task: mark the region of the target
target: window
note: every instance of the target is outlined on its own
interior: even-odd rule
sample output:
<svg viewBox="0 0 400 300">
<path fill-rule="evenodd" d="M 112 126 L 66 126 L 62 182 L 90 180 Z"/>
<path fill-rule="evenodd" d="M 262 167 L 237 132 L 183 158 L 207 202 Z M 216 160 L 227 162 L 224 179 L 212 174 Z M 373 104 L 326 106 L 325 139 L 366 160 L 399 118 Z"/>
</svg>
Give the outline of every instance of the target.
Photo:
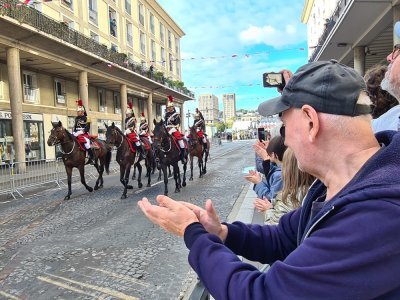
<svg viewBox="0 0 400 300">
<path fill-rule="evenodd" d="M 98 17 L 97 4 L 97 0 L 89 0 L 89 20 L 95 24 L 97 25 L 98 23 Z"/>
<path fill-rule="evenodd" d="M 98 89 L 98 97 L 99 111 L 102 112 L 107 112 L 106 101 L 105 97 L 105 93 L 103 89 Z"/>
<path fill-rule="evenodd" d="M 99 42 L 99 35 L 96 33 L 92 31 L 90 31 L 90 37 L 94 40 L 98 42 Z"/>
<path fill-rule="evenodd" d="M 180 76 L 180 63 L 177 59 L 176 64 L 176 72 L 177 76 Z"/>
<path fill-rule="evenodd" d="M 72 10 L 73 8 L 73 0 L 62 0 L 61 3 L 66 6 L 70 9 Z"/>
<path fill-rule="evenodd" d="M 144 113 L 144 100 L 142 99 L 138 99 L 138 107 L 139 113 L 140 115 L 143 111 Z"/>
<path fill-rule="evenodd" d="M 116 92 L 114 92 L 114 113 L 116 114 L 120 114 L 121 112 L 121 100 L 120 93 Z"/>
<path fill-rule="evenodd" d="M 37 80 L 36 74 L 31 72 L 25 71 L 23 71 L 23 79 L 24 97 L 24 101 L 30 103 L 37 103 L 38 99 L 39 99 L 38 95 Z"/>
<path fill-rule="evenodd" d="M 60 104 L 65 105 L 66 103 L 66 84 L 64 80 L 57 79 L 56 78 L 54 82 L 55 84 L 55 98 L 56 104 Z"/>
<path fill-rule="evenodd" d="M 132 47 L 133 47 L 133 41 L 132 30 L 133 32 L 132 28 L 133 28 L 131 23 L 127 22 L 126 24 L 127 40 L 127 44 Z"/>
<path fill-rule="evenodd" d="M 150 30 L 153 35 L 155 34 L 154 18 L 154 15 L 150 13 L 150 22 L 149 20 L 150 26 Z"/>
<path fill-rule="evenodd" d="M 131 0 L 125 0 L 125 10 L 130 16 L 131 14 Z"/>
<path fill-rule="evenodd" d="M 172 54 L 169 54 L 169 71 L 172 72 L 173 72 L 173 58 Z"/>
<path fill-rule="evenodd" d="M 172 35 L 170 31 L 168 31 L 168 45 L 169 49 L 172 49 L 172 36 L 171 38 Z"/>
<path fill-rule="evenodd" d="M 162 63 L 161 61 L 162 66 L 165 66 L 165 59 L 166 61 L 165 54 L 165 50 L 162 46 L 161 49 L 161 57 Z"/>
<path fill-rule="evenodd" d="M 144 8 L 143 4 L 139 3 L 138 7 L 139 15 L 139 22 L 143 27 L 144 25 Z"/>
<path fill-rule="evenodd" d="M 179 42 L 178 38 L 175 38 L 175 51 L 177 55 L 179 52 Z"/>
<path fill-rule="evenodd" d="M 114 10 L 110 8 L 109 10 L 109 14 L 110 30 L 110 34 L 115 37 L 117 37 L 117 27 L 116 14 L 115 10 Z"/>
<path fill-rule="evenodd" d="M 152 62 L 154 62 L 155 63 L 157 59 L 156 58 L 156 45 L 154 40 L 151 40 L 151 58 Z"/>
<path fill-rule="evenodd" d="M 163 44 L 165 42 L 164 31 L 164 26 L 161 22 L 160 25 L 160 39 Z"/>
<path fill-rule="evenodd" d="M 142 32 L 140 32 L 140 40 L 141 54 L 145 55 L 146 53 L 145 38 L 145 34 Z"/>
</svg>

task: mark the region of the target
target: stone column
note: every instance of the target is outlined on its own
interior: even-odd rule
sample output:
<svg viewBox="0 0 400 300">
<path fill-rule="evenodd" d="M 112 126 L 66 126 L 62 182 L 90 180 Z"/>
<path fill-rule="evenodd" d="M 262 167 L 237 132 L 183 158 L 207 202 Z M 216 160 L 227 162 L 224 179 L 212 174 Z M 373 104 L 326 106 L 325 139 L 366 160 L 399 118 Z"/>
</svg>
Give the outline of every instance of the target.
<svg viewBox="0 0 400 300">
<path fill-rule="evenodd" d="M 400 21 L 400 5 L 397 5 L 393 7 L 393 24 L 394 24 L 398 21 Z M 400 37 L 397 36 L 395 32 L 393 32 L 393 45 L 399 44 L 400 42 Z"/>
<path fill-rule="evenodd" d="M 363 46 L 359 46 L 354 48 L 354 69 L 362 76 L 364 76 L 365 70 L 365 47 Z"/>
<path fill-rule="evenodd" d="M 184 134 L 184 131 L 187 129 L 184 126 L 185 115 L 184 110 L 184 106 L 183 102 L 180 106 L 180 110 L 181 126 L 181 133 Z"/>
<path fill-rule="evenodd" d="M 19 49 L 15 48 L 7 48 L 7 64 L 9 85 L 10 101 L 11 110 L 12 118 L 12 129 L 14 145 L 15 157 L 15 162 L 21 162 L 25 161 L 25 147 L 23 127 L 22 105 L 23 99 L 21 76 L 20 64 L 20 60 Z M 21 165 L 19 169 L 21 171 L 25 170 L 25 165 Z"/>
<path fill-rule="evenodd" d="M 125 84 L 121 84 L 120 87 L 121 106 L 121 117 L 122 115 L 121 124 L 121 129 L 124 130 L 125 128 L 125 112 L 127 108 L 127 85 Z"/>
<path fill-rule="evenodd" d="M 149 129 L 150 131 L 153 130 L 154 125 L 153 120 L 154 116 L 153 118 L 153 94 L 154 93 L 150 92 L 147 101 L 147 114 L 148 114 L 147 118 L 149 126 Z"/>
<path fill-rule="evenodd" d="M 79 74 L 79 96 L 83 103 L 83 104 L 89 114 L 89 109 L 88 90 L 88 75 L 86 71 L 81 71 Z"/>
</svg>

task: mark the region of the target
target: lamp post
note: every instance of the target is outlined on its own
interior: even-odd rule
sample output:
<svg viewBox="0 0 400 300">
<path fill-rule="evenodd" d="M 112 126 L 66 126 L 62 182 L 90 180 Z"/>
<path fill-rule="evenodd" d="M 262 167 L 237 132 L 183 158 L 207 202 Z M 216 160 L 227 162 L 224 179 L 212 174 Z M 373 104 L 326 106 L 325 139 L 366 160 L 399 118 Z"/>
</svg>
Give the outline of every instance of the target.
<svg viewBox="0 0 400 300">
<path fill-rule="evenodd" d="M 190 111 L 188 108 L 188 111 L 186 115 L 188 123 L 187 122 L 188 128 L 189 130 L 190 128 L 190 124 L 189 123 L 190 119 L 189 121 L 190 117 Z"/>
</svg>

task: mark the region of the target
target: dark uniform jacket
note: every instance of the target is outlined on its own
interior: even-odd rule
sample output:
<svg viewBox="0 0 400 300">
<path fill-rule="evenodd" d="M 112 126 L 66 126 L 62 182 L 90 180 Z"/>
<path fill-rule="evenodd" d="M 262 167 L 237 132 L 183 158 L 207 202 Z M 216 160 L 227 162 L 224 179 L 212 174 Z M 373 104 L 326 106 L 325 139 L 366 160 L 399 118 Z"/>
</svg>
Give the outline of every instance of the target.
<svg viewBox="0 0 400 300">
<path fill-rule="evenodd" d="M 75 122 L 73 130 L 75 132 L 82 130 L 84 133 L 88 133 L 90 129 L 90 123 L 87 122 L 87 115 L 85 111 L 85 114 L 82 116 L 78 116 L 75 118 Z"/>
<path fill-rule="evenodd" d="M 129 129 L 132 132 L 136 132 L 136 118 L 133 116 L 130 117 L 125 119 L 125 129 Z"/>
<path fill-rule="evenodd" d="M 170 127 L 175 127 L 179 126 L 181 122 L 180 118 L 180 114 L 176 112 L 175 108 L 174 110 L 170 112 L 166 112 L 165 117 L 165 123 L 166 127 L 172 128 Z"/>
</svg>

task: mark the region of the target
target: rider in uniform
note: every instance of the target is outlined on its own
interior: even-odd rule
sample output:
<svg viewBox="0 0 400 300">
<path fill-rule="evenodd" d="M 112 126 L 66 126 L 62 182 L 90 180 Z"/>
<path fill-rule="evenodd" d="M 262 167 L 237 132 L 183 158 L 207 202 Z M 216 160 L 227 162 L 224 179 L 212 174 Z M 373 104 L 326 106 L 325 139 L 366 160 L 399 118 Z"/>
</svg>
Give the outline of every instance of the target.
<svg viewBox="0 0 400 300">
<path fill-rule="evenodd" d="M 196 107 L 196 112 L 194 116 L 194 122 L 193 126 L 197 132 L 198 135 L 200 139 L 202 139 L 204 150 L 205 152 L 207 149 L 207 141 L 204 133 L 205 129 L 205 125 L 204 118 L 201 112 Z"/>
<path fill-rule="evenodd" d="M 143 156 L 143 152 L 144 152 L 141 144 L 138 138 L 138 136 L 136 132 L 136 120 L 133 109 L 133 106 L 131 102 L 128 102 L 128 107 L 126 111 L 125 126 L 125 135 L 127 136 L 128 140 L 129 141 L 133 142 L 132 144 L 138 153 Z"/>
<path fill-rule="evenodd" d="M 147 138 L 150 144 L 152 144 L 152 140 L 150 135 L 149 132 L 149 127 L 147 121 L 143 112 L 141 114 L 139 128 L 139 136 L 142 137 Z"/>
<path fill-rule="evenodd" d="M 82 143 L 84 146 L 89 156 L 88 164 L 94 164 L 95 159 L 94 156 L 93 150 L 91 148 L 90 141 L 88 133 L 90 129 L 90 124 L 87 120 L 87 113 L 83 104 L 82 100 L 78 100 L 77 103 L 78 104 L 77 109 L 77 116 L 75 119 L 75 123 L 73 129 L 73 135 L 77 138 L 78 142 Z"/>
<path fill-rule="evenodd" d="M 180 114 L 176 111 L 174 105 L 173 98 L 172 96 L 168 96 L 168 98 L 165 117 L 164 116 L 165 123 L 168 133 L 169 134 L 174 136 L 178 142 L 180 147 L 180 158 L 183 164 L 187 163 L 186 162 L 185 155 L 185 146 L 183 141 L 183 137 L 179 130 L 180 122 L 181 122 L 180 118 Z"/>
</svg>

